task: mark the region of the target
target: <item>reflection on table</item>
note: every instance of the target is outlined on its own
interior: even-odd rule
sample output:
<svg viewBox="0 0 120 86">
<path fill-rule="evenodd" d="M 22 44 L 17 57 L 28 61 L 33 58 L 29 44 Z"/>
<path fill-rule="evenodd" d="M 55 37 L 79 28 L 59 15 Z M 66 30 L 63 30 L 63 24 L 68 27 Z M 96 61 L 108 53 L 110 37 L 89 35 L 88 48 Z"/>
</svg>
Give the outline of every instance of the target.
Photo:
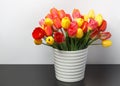
<svg viewBox="0 0 120 86">
<path fill-rule="evenodd" d="M 76 82 L 64 82 L 57 80 L 56 79 L 57 86 L 85 86 L 84 80 L 83 80 Z"/>
</svg>

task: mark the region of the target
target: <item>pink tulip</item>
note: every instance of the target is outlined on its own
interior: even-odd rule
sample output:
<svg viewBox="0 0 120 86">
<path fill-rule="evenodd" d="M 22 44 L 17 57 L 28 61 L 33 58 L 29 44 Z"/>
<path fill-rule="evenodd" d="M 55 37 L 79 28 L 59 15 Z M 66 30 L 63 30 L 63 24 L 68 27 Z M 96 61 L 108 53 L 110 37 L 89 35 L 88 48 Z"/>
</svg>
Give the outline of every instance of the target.
<svg viewBox="0 0 120 86">
<path fill-rule="evenodd" d="M 39 21 L 39 25 L 41 25 L 41 26 L 45 24 L 44 20 L 45 21 L 46 20 L 42 19 Z"/>
</svg>

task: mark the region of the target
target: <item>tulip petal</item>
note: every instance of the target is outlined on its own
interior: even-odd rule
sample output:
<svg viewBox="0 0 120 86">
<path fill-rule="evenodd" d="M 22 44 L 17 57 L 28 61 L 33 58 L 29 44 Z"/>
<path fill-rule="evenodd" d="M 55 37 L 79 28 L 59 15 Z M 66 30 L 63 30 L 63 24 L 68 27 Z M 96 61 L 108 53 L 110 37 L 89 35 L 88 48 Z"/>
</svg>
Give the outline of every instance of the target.
<svg viewBox="0 0 120 86">
<path fill-rule="evenodd" d="M 101 32 L 99 36 L 100 39 L 103 40 L 109 39 L 111 37 L 111 33 L 109 32 Z"/>
<path fill-rule="evenodd" d="M 72 17 L 75 18 L 81 18 L 82 17 L 80 13 L 79 9 L 74 9 L 72 13 Z"/>
<path fill-rule="evenodd" d="M 106 48 L 111 46 L 112 45 L 112 41 L 110 40 L 103 40 L 102 42 L 102 46 Z"/>
<path fill-rule="evenodd" d="M 32 35 L 32 37 L 37 40 L 43 38 L 45 36 L 45 32 L 42 28 L 38 27 L 37 27 L 33 30 Z"/>
</svg>

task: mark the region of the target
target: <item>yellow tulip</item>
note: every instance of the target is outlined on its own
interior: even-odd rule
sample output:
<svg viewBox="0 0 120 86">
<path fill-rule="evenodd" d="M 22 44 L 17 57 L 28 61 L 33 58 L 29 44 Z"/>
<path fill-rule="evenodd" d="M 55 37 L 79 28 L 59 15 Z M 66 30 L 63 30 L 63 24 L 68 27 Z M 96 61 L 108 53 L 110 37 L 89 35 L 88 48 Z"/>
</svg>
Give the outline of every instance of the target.
<svg viewBox="0 0 120 86">
<path fill-rule="evenodd" d="M 46 38 L 46 42 L 48 45 L 52 45 L 54 42 L 54 38 L 51 36 L 49 36 Z"/>
<path fill-rule="evenodd" d="M 88 15 L 85 14 L 84 17 L 84 21 L 88 21 L 89 18 Z"/>
<path fill-rule="evenodd" d="M 88 16 L 89 18 L 93 18 L 94 19 L 95 18 L 95 14 L 93 9 L 89 11 Z"/>
<path fill-rule="evenodd" d="M 53 23 L 52 19 L 48 18 L 45 18 L 45 24 L 48 25 L 52 26 L 53 24 Z"/>
<path fill-rule="evenodd" d="M 95 20 L 98 22 L 98 26 L 101 26 L 103 19 L 102 15 L 100 14 L 98 14 L 95 18 Z"/>
<path fill-rule="evenodd" d="M 81 27 L 84 21 L 82 18 L 76 18 L 75 20 L 77 23 L 79 27 Z"/>
<path fill-rule="evenodd" d="M 70 23 L 70 19 L 68 17 L 64 17 L 62 20 L 61 24 L 64 29 L 67 29 L 69 27 Z"/>
<path fill-rule="evenodd" d="M 78 38 L 82 38 L 84 34 L 82 29 L 80 28 L 77 29 L 76 37 Z"/>
<path fill-rule="evenodd" d="M 103 40 L 102 43 L 103 48 L 104 47 L 108 47 L 112 45 L 112 41 L 110 40 Z"/>
<path fill-rule="evenodd" d="M 35 40 L 34 38 L 34 42 L 37 46 L 38 45 L 42 44 L 42 40 L 41 39 Z"/>
</svg>

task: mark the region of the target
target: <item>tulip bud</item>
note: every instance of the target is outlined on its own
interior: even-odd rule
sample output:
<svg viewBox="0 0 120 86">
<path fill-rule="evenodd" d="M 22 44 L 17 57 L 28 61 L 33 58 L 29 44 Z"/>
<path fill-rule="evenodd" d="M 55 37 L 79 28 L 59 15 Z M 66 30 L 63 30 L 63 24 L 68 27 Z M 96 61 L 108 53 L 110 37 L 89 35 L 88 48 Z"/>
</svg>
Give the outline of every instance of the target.
<svg viewBox="0 0 120 86">
<path fill-rule="evenodd" d="M 83 30 L 80 28 L 77 29 L 76 37 L 78 38 L 82 38 L 84 33 L 83 34 Z"/>
<path fill-rule="evenodd" d="M 53 21 L 49 18 L 45 18 L 45 25 L 49 25 L 52 26 L 53 25 Z"/>
<path fill-rule="evenodd" d="M 88 15 L 89 18 L 93 18 L 94 20 L 95 15 L 94 10 L 90 10 L 88 14 Z"/>
<path fill-rule="evenodd" d="M 38 45 L 42 44 L 42 40 L 41 39 L 35 40 L 34 38 L 34 42 L 37 46 Z"/>
<path fill-rule="evenodd" d="M 50 36 L 46 38 L 46 42 L 48 45 L 52 45 L 54 42 L 54 38 L 51 36 Z"/>
<path fill-rule="evenodd" d="M 103 48 L 104 47 L 108 47 L 112 45 L 112 41 L 110 40 L 103 40 L 102 43 Z"/>
<path fill-rule="evenodd" d="M 62 20 L 61 24 L 64 29 L 67 29 L 69 27 L 70 23 L 70 19 L 68 17 L 64 17 Z"/>
<path fill-rule="evenodd" d="M 77 18 L 75 19 L 78 25 L 78 27 L 81 27 L 84 21 L 82 18 Z"/>
<path fill-rule="evenodd" d="M 102 26 L 101 25 L 103 21 L 103 18 L 101 14 L 98 14 L 95 18 L 95 19 L 98 23 L 98 26 Z"/>
</svg>

